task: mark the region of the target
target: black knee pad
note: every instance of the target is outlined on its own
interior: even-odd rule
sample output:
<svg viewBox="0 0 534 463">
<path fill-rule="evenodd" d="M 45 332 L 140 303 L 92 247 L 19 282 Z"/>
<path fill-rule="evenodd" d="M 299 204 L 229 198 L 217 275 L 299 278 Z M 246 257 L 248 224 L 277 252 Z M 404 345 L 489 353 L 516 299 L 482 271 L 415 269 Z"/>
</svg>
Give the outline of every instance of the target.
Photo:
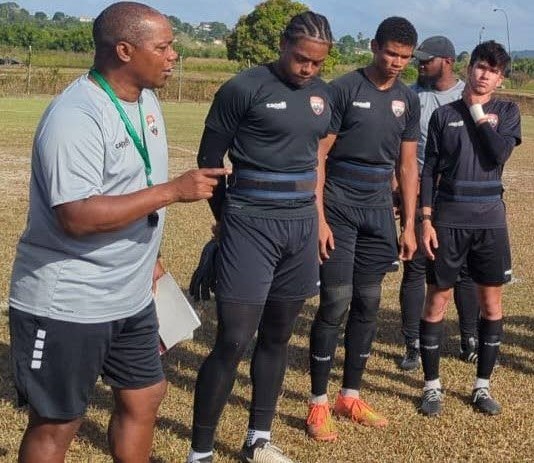
<svg viewBox="0 0 534 463">
<path fill-rule="evenodd" d="M 217 301 L 218 321 L 216 341 L 212 353 L 229 364 L 237 364 L 244 354 L 258 327 L 258 320 L 263 308 L 262 306 L 252 304 L 234 303 L 223 301 Z"/>
<path fill-rule="evenodd" d="M 316 318 L 330 325 L 340 325 L 347 310 L 352 296 L 352 285 L 337 285 L 335 286 L 322 286 L 320 294 L 320 305 L 317 313 Z"/>
<path fill-rule="evenodd" d="M 368 278 L 367 281 L 356 281 L 353 290 L 353 295 L 351 303 L 352 308 L 351 313 L 354 313 L 359 321 L 365 323 L 371 323 L 376 322 L 381 296 L 381 285 L 382 277 L 377 279 L 375 275 L 373 279 Z"/>
</svg>

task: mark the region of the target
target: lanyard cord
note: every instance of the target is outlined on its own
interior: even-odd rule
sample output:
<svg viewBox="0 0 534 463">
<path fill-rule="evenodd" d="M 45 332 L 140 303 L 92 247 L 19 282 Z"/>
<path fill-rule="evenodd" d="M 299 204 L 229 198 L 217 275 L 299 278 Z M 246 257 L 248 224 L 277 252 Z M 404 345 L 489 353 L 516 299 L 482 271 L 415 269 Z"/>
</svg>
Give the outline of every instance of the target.
<svg viewBox="0 0 534 463">
<path fill-rule="evenodd" d="M 139 136 L 134 127 L 130 119 L 119 101 L 115 93 L 103 76 L 99 72 L 94 69 L 90 69 L 89 74 L 99 85 L 109 97 L 116 107 L 129 135 L 131 137 L 144 164 L 147 186 L 152 186 L 153 184 L 151 178 L 152 169 L 148 150 L 146 144 L 144 126 L 144 116 L 141 104 L 138 101 L 138 106 L 140 118 L 143 141 Z"/>
</svg>

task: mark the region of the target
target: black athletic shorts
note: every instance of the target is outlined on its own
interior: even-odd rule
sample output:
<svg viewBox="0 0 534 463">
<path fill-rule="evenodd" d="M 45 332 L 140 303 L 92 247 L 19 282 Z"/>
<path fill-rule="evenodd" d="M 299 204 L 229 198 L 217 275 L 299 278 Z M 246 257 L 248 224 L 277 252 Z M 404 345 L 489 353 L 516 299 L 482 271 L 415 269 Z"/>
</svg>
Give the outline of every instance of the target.
<svg viewBox="0 0 534 463">
<path fill-rule="evenodd" d="M 218 300 L 229 302 L 249 303 L 263 305 L 268 300 L 298 301 L 316 295 L 319 291 L 318 228 L 317 216 L 300 219 L 260 218 L 233 214 L 225 214 L 222 221 L 220 240 L 220 262 L 218 267 L 216 295 Z"/>
<path fill-rule="evenodd" d="M 51 419 L 70 420 L 83 416 L 99 374 L 104 382 L 119 389 L 138 389 L 159 383 L 164 377 L 159 351 L 158 323 L 154 305 L 152 302 L 148 307 L 131 317 L 111 322 L 86 324 L 61 321 L 33 315 L 13 308 L 9 310 L 12 370 L 20 405 L 28 404 L 42 417 Z"/>
<path fill-rule="evenodd" d="M 435 226 L 439 246 L 434 252 L 436 260 L 427 262 L 427 283 L 435 285 L 439 288 L 449 288 L 454 286 L 463 264 L 467 263 L 468 272 L 475 283 L 483 285 L 497 285 L 509 282 L 512 276 L 511 263 L 511 255 L 507 228 L 485 229 L 460 229 Z"/>
<path fill-rule="evenodd" d="M 394 217 L 392 208 L 365 208 L 352 206 L 330 201 L 325 204 L 325 211 L 326 219 L 333 233 L 335 249 L 329 253 L 331 257 L 325 261 L 321 267 L 321 284 L 352 284 L 354 273 L 382 274 L 395 268 L 398 261 L 398 244 Z"/>
</svg>

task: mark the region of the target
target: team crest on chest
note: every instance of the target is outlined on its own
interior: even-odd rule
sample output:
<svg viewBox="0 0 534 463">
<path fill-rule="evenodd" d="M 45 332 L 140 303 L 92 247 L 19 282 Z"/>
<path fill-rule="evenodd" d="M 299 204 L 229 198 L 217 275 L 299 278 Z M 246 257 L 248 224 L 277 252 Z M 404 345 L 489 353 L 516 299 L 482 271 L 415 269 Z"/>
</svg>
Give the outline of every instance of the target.
<svg viewBox="0 0 534 463">
<path fill-rule="evenodd" d="M 391 105 L 392 111 L 396 117 L 400 117 L 404 114 L 405 110 L 405 102 L 400 100 L 393 100 Z"/>
<path fill-rule="evenodd" d="M 317 116 L 321 115 L 324 111 L 325 105 L 324 99 L 318 96 L 311 96 L 310 99 L 310 104 L 313 111 Z"/>
<path fill-rule="evenodd" d="M 146 123 L 148 128 L 153 135 L 158 136 L 158 126 L 157 128 L 155 117 L 152 115 L 150 114 L 146 116 Z"/>
<path fill-rule="evenodd" d="M 491 126 L 491 127 L 495 129 L 497 127 L 499 120 L 498 115 L 489 113 L 491 114 L 486 114 L 487 121 L 488 121 Z"/>
</svg>

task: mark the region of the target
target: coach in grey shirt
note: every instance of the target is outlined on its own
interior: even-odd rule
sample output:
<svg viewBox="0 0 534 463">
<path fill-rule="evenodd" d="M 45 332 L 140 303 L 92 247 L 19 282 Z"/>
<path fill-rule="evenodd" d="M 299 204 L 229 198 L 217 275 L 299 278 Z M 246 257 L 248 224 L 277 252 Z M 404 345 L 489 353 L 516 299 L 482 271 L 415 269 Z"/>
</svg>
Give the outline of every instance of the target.
<svg viewBox="0 0 534 463">
<path fill-rule="evenodd" d="M 163 227 L 165 207 L 175 202 L 210 198 L 223 169 L 196 169 L 168 181 L 166 132 L 159 104 L 151 89 L 163 86 L 172 71 L 177 55 L 172 46 L 174 35 L 167 19 L 151 7 L 131 2 L 120 2 L 105 9 L 94 22 L 95 62 L 91 71 L 74 82 L 47 108 L 37 129 L 33 146 L 29 212 L 26 229 L 18 245 L 12 276 L 10 298 L 10 327 L 13 374 L 20 402 L 30 405 L 29 422 L 19 450 L 19 463 L 62 462 L 84 414 L 93 388 L 99 375 L 113 388 L 115 402 L 108 433 L 113 461 L 130 462 L 148 461 L 157 410 L 165 392 L 166 385 L 159 356 L 158 324 L 151 292 L 153 281 L 164 272 L 157 258 Z"/>
</svg>

